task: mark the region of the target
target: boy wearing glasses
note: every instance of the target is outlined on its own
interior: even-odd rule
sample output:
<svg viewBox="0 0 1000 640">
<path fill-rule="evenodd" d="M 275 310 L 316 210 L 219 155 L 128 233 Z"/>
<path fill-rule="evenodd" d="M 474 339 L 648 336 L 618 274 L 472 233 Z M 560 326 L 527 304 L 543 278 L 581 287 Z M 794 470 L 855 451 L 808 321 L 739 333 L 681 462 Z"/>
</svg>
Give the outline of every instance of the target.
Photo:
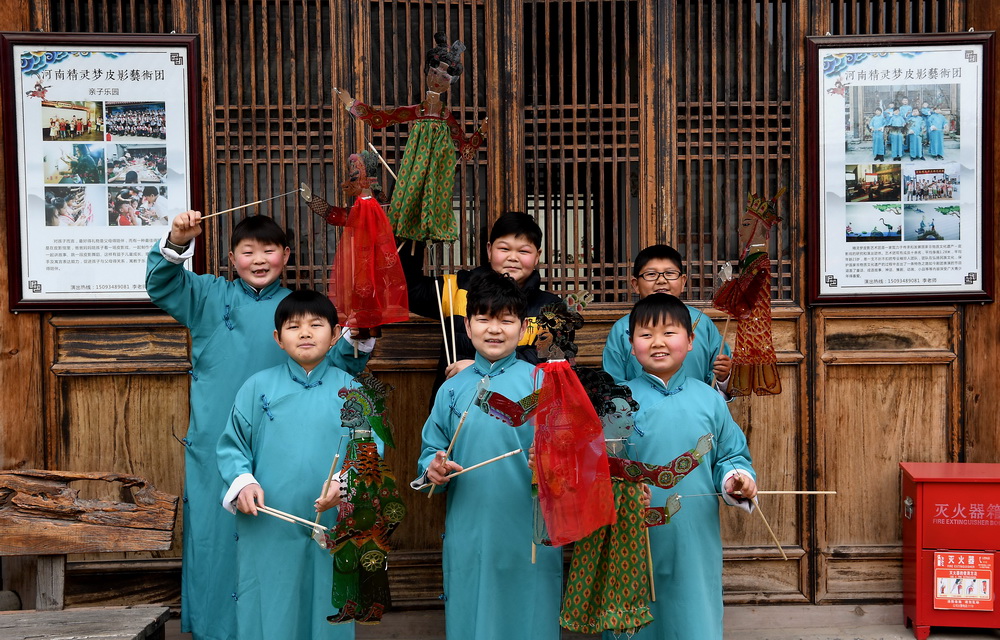
<svg viewBox="0 0 1000 640">
<path fill-rule="evenodd" d="M 690 315 L 694 334 L 693 347 L 684 360 L 682 370 L 686 376 L 711 384 L 714 373 L 714 385 L 724 397 L 728 398 L 726 393 L 731 368 L 730 349 L 709 317 L 698 309 L 685 305 Z M 631 285 L 641 300 L 654 293 L 668 293 L 679 298 L 685 289 L 686 277 L 682 256 L 673 248 L 662 244 L 648 246 L 638 253 L 634 263 Z M 628 328 L 629 315 L 625 315 L 614 324 L 609 334 L 603 353 L 603 368 L 617 383 L 621 384 L 639 376 L 643 371 L 632 350 Z"/>
</svg>

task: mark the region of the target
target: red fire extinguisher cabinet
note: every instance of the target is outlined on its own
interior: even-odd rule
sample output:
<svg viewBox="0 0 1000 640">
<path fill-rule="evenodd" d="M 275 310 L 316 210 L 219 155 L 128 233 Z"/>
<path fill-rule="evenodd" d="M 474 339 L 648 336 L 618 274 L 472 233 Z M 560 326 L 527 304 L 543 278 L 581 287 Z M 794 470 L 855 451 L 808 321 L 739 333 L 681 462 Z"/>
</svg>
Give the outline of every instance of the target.
<svg viewBox="0 0 1000 640">
<path fill-rule="evenodd" d="M 918 640 L 926 640 L 932 626 L 982 628 L 1000 628 L 1000 607 L 996 606 L 995 576 L 1000 558 L 1000 464 L 970 463 L 926 463 L 901 462 L 902 476 L 903 599 L 905 621 Z"/>
</svg>

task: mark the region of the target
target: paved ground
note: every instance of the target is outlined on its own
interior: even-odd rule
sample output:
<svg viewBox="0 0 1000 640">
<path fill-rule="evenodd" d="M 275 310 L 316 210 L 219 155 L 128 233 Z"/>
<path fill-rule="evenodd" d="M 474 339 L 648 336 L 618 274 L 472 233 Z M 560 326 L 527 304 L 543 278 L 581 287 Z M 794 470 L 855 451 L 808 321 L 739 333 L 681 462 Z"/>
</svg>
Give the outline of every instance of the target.
<svg viewBox="0 0 1000 640">
<path fill-rule="evenodd" d="M 726 640 L 913 640 L 914 634 L 902 624 L 902 609 L 900 605 L 843 606 L 754 606 L 726 607 Z M 389 612 L 380 625 L 356 626 L 356 639 L 363 640 L 444 640 L 444 617 L 442 611 Z M 929 640 L 1000 640 L 1000 630 L 933 628 Z M 180 632 L 179 620 L 173 618 L 167 625 L 166 640 L 189 640 L 192 636 Z M 562 640 L 591 640 L 599 637 L 565 632 Z M 697 640 L 697 634 L 691 634 L 691 640 Z"/>
</svg>

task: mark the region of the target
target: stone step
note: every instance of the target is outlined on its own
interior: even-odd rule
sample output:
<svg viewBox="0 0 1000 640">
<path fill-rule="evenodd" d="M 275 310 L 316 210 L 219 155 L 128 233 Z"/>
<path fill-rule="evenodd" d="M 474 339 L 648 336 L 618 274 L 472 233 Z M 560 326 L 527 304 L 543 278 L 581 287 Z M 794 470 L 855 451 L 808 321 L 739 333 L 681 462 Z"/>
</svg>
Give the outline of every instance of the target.
<svg viewBox="0 0 1000 640">
<path fill-rule="evenodd" d="M 827 606 L 807 605 L 727 606 L 725 610 L 725 640 L 914 640 L 913 632 L 903 625 L 902 605 L 833 605 Z M 388 612 L 379 625 L 356 625 L 356 640 L 444 640 L 444 612 L 440 610 L 422 611 Z M 950 629 L 934 627 L 928 640 L 1000 640 L 1000 630 L 980 629 Z M 179 620 L 173 619 L 167 623 L 166 640 L 189 640 L 192 636 L 180 633 Z M 601 636 L 564 632 L 562 640 L 594 640 Z M 692 633 L 691 638 L 697 638 L 697 633 Z"/>
</svg>

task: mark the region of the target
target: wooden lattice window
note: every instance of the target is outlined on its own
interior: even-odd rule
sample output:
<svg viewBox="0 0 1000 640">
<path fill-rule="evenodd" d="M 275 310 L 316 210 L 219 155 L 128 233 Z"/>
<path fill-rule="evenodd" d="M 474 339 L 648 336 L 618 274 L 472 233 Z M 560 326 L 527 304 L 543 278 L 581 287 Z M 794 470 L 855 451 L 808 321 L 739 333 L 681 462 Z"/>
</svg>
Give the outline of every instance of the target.
<svg viewBox="0 0 1000 640">
<path fill-rule="evenodd" d="M 630 298 L 631 260 L 642 244 L 638 232 L 640 155 L 639 148 L 639 70 L 638 33 L 639 1 L 562 2 L 542 1 L 524 3 L 525 129 L 527 208 L 544 229 L 547 247 L 540 271 L 551 289 L 564 294 L 586 290 L 595 295 L 595 302 L 622 303 Z"/>
<path fill-rule="evenodd" d="M 179 8 L 169 1 L 121 0 L 30 0 L 29 5 L 31 30 L 58 32 L 110 33 L 169 33 L 177 29 L 175 11 Z"/>
<path fill-rule="evenodd" d="M 688 262 L 689 279 L 688 298 L 710 300 L 717 285 L 716 274 L 721 264 L 738 258 L 737 222 L 745 208 L 748 191 L 772 195 L 781 186 L 790 186 L 792 156 L 792 91 L 790 78 L 789 33 L 791 1 L 742 2 L 689 0 L 678 4 L 675 35 L 677 144 L 676 245 Z M 780 206 L 783 222 L 772 232 L 770 253 L 776 282 L 773 295 L 780 300 L 791 300 L 796 290 L 791 251 L 791 229 L 802 220 L 797 212 L 790 213 L 787 196 Z"/>
</svg>

